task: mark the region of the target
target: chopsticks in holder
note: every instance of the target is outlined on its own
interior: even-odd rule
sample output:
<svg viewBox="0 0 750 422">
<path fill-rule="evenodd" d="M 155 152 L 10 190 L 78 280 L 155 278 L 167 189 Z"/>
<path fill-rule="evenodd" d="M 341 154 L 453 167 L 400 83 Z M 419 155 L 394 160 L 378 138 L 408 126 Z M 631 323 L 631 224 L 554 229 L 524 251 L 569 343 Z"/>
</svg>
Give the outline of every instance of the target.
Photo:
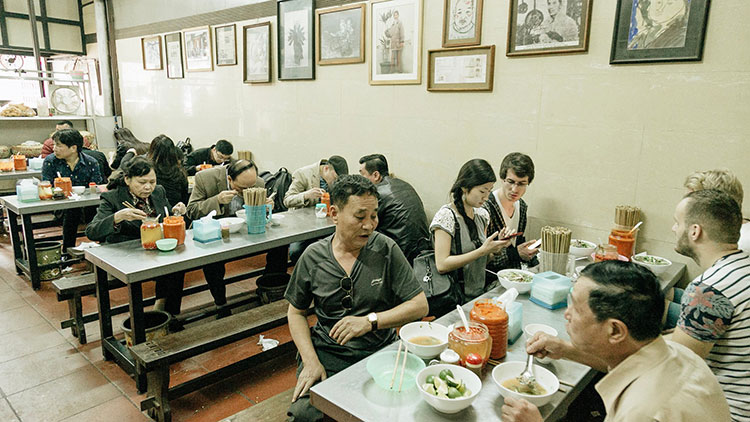
<svg viewBox="0 0 750 422">
<path fill-rule="evenodd" d="M 624 227 L 631 228 L 641 220 L 641 212 L 640 208 L 636 206 L 618 205 L 615 209 L 615 224 L 619 225 Z"/>
<path fill-rule="evenodd" d="M 264 205 L 266 200 L 266 196 L 267 192 L 265 188 L 248 188 L 243 190 L 243 197 L 245 205 L 250 206 L 257 206 Z"/>
<path fill-rule="evenodd" d="M 571 237 L 571 230 L 565 227 L 560 227 L 544 226 L 541 230 L 541 237 L 542 243 L 541 248 L 544 252 L 559 254 L 567 254 L 569 250 Z"/>
</svg>

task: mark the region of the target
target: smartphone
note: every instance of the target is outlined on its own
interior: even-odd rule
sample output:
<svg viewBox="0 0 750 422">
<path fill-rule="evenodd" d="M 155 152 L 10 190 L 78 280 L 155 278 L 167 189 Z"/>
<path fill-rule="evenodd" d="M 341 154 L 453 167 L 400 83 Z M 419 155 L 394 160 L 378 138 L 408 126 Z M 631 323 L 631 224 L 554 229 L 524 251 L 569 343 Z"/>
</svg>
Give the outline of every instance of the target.
<svg viewBox="0 0 750 422">
<path fill-rule="evenodd" d="M 500 239 L 501 240 L 507 240 L 512 238 L 515 237 L 519 236 L 523 234 L 523 232 L 517 232 L 515 233 L 510 235 L 504 238 Z"/>
</svg>

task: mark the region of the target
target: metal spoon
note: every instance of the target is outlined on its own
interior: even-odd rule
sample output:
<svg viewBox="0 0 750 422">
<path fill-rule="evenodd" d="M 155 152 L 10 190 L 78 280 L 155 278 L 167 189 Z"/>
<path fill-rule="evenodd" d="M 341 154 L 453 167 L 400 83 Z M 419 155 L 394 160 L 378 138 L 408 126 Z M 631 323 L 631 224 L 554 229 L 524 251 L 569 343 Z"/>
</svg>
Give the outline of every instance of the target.
<svg viewBox="0 0 750 422">
<path fill-rule="evenodd" d="M 531 386 L 531 384 L 535 382 L 535 377 L 533 368 L 534 362 L 534 357 L 532 354 L 528 354 L 527 363 L 525 369 L 517 378 L 521 384 L 527 386 Z"/>
</svg>

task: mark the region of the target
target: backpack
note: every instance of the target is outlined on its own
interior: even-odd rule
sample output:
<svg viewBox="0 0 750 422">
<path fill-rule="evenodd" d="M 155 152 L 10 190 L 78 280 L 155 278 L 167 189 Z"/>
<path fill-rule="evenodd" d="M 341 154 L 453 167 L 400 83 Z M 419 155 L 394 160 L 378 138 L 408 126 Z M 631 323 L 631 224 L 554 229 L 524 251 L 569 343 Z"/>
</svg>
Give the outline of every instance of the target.
<svg viewBox="0 0 750 422">
<path fill-rule="evenodd" d="M 191 145 L 191 141 L 189 137 L 184 141 L 178 141 L 176 147 L 181 150 L 183 154 L 185 157 L 188 155 L 193 152 L 193 146 Z"/>
<path fill-rule="evenodd" d="M 268 197 L 275 193 L 274 201 L 273 212 L 282 212 L 287 210 L 287 207 L 283 204 L 284 197 L 292 182 L 292 176 L 286 168 L 282 167 L 275 173 L 271 173 L 267 171 L 262 172 L 260 176 L 264 181 Z"/>
</svg>

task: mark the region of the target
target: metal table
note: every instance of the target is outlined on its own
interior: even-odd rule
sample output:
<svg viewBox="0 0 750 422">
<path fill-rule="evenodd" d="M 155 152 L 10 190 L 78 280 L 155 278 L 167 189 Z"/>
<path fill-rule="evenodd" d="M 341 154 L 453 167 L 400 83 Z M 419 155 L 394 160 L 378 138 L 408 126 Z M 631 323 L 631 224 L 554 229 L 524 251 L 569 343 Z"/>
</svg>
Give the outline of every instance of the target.
<svg viewBox="0 0 750 422">
<path fill-rule="evenodd" d="M 473 405 L 457 414 L 448 415 L 438 412 L 423 400 L 417 388 L 401 393 L 389 392 L 382 389 L 374 383 L 366 368 L 367 358 L 363 360 L 311 388 L 311 403 L 325 414 L 339 421 L 380 421 L 387 420 L 403 422 L 468 421 L 487 421 L 501 420 L 501 410 L 503 399 L 491 376 L 492 365 L 485 367 L 482 378 L 483 386 Z M 539 408 L 545 421 L 557 421 L 565 415 L 569 406 L 595 376 L 597 372 L 587 366 L 567 360 L 557 360 L 544 365 L 560 379 L 560 388 L 549 404 Z M 523 306 L 523 326 L 530 323 L 543 323 L 556 329 L 560 338 L 570 340 L 565 328 L 564 308 L 552 311 L 531 303 L 527 293 L 517 299 Z M 685 270 L 685 264 L 673 264 L 671 268 L 659 278 L 664 289 L 671 287 L 680 279 Z M 516 342 L 508 346 L 508 352 L 504 361 L 526 361 L 524 334 Z M 457 312 L 453 311 L 437 320 L 441 324 L 447 326 L 460 320 Z M 499 287 L 479 297 L 496 297 L 506 289 Z M 473 301 L 463 306 L 467 316 L 473 306 Z M 383 350 L 397 350 L 397 342 L 388 346 Z"/>
<path fill-rule="evenodd" d="M 193 240 L 192 230 L 187 230 L 184 244 L 169 252 L 145 250 L 141 247 L 140 240 L 136 240 L 113 244 L 105 244 L 99 247 L 85 250 L 85 258 L 95 266 L 95 272 L 103 354 L 106 360 L 115 359 L 121 367 L 131 374 L 136 374 L 136 384 L 139 391 L 146 391 L 145 374 L 137 374 L 133 360 L 125 345 L 114 338 L 107 273 L 128 285 L 130 318 L 134 345 L 145 342 L 145 328 L 142 287 L 142 283 L 167 274 L 199 268 L 208 264 L 238 259 L 292 243 L 325 236 L 334 232 L 335 228 L 330 218 L 322 219 L 316 217 L 312 208 L 305 208 L 282 213 L 285 217 L 279 226 L 267 226 L 265 234 L 248 234 L 244 226 L 227 241 L 219 240 L 204 244 Z"/>
<path fill-rule="evenodd" d="M 8 217 L 11 243 L 13 248 L 15 264 L 18 274 L 25 274 L 30 278 L 33 289 L 38 289 L 41 283 L 40 278 L 40 271 L 60 265 L 54 264 L 38 266 L 35 250 L 35 240 L 33 234 L 32 215 L 54 211 L 100 205 L 99 194 L 85 194 L 78 199 L 50 200 L 31 202 L 20 202 L 16 195 L 0 197 L 0 200 L 8 212 Z M 22 222 L 23 240 L 19 235 L 18 216 L 21 216 Z"/>
<path fill-rule="evenodd" d="M 8 172 L 0 172 L 0 181 L 11 180 L 16 180 L 26 178 L 37 177 L 37 178 L 41 177 L 41 170 L 35 170 L 15 171 L 16 170 Z"/>
</svg>

